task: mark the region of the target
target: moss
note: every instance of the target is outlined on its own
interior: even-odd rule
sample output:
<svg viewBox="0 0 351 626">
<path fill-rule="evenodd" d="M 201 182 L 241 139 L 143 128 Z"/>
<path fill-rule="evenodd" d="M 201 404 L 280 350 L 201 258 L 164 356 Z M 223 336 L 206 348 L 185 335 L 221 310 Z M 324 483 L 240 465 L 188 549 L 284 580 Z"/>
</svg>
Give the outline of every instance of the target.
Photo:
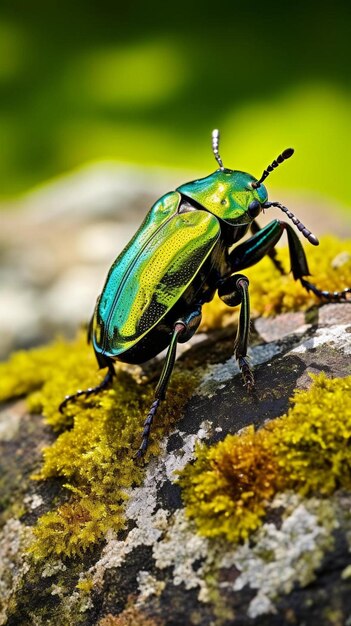
<svg viewBox="0 0 351 626">
<path fill-rule="evenodd" d="M 294 406 L 285 418 L 275 420 L 268 424 L 263 432 L 270 441 L 279 465 L 279 473 L 284 475 L 284 483 L 299 490 L 303 495 L 318 494 L 325 496 L 329 495 L 339 488 L 351 489 L 351 450 L 350 446 L 351 428 L 351 377 L 330 379 L 323 373 L 314 378 L 314 383 L 309 391 L 296 391 L 294 398 Z"/>
<path fill-rule="evenodd" d="M 88 594 L 92 591 L 93 587 L 93 579 L 91 578 L 86 578 L 79 580 L 79 581 L 76 586 L 78 589 Z"/>
<path fill-rule="evenodd" d="M 117 363 L 113 387 L 97 396 L 83 399 L 69 405 L 63 416 L 58 410 L 58 406 L 67 393 L 96 384 L 103 378 L 105 372 L 98 372 L 93 352 L 81 335 L 77 340 L 71 343 L 60 340 L 45 348 L 15 354 L 8 364 L 1 365 L 0 378 L 2 382 L 1 399 L 28 393 L 27 401 L 31 411 L 43 412 L 47 423 L 60 433 L 52 445 L 43 450 L 44 462 L 35 479 L 61 478 L 70 495 L 64 503 L 40 517 L 34 531 L 36 539 L 31 549 L 36 558 L 45 558 L 51 555 L 68 556 L 79 555 L 103 537 L 109 529 L 118 530 L 123 528 L 125 523 L 124 510 L 128 488 L 141 482 L 145 470 L 133 460 L 133 450 L 137 450 L 140 440 L 143 421 L 153 400 L 154 384 L 141 385 Z M 156 420 L 146 460 L 159 452 L 159 440 L 175 423 L 181 412 L 183 405 L 192 393 L 197 383 L 196 376 L 188 371 L 175 371 L 169 389 L 167 400 L 162 407 L 162 420 Z"/>
<path fill-rule="evenodd" d="M 275 268 L 267 256 L 255 266 L 244 271 L 250 282 L 250 301 L 253 315 L 274 316 L 283 312 L 307 310 L 314 305 L 321 304 L 321 300 L 313 294 L 306 291 L 299 282 L 294 280 L 290 272 L 290 265 L 288 247 L 278 249 L 278 257 L 287 273 L 284 277 Z M 321 239 L 320 246 L 316 247 L 306 244 L 305 248 L 311 274 L 311 280 L 322 290 L 339 291 L 351 285 L 351 241 L 341 241 L 335 237 L 327 236 Z M 230 310 L 217 296 L 213 301 L 204 307 L 202 326 L 203 330 L 222 326 L 237 320 L 237 310 Z"/>
<path fill-rule="evenodd" d="M 274 480 L 277 475 L 277 466 L 264 439 L 258 440 L 253 427 L 249 427 L 243 435 L 228 435 L 223 442 L 211 447 L 197 445 L 195 465 L 187 465 L 181 474 L 180 482 L 183 488 L 183 495 L 189 516 L 194 518 L 203 534 L 209 538 L 224 534 L 230 541 L 237 541 L 248 536 L 249 532 L 257 527 L 260 519 L 265 513 L 265 501 L 274 494 Z"/>
<path fill-rule="evenodd" d="M 351 450 L 349 444 L 351 433 L 351 377 L 340 379 L 328 379 L 324 373 L 315 378 L 309 391 L 296 391 L 294 398 L 294 405 L 286 416 L 271 421 L 263 428 L 255 432 L 251 426 L 240 434 L 227 436 L 222 442 L 212 446 L 198 446 L 195 464 L 188 464 L 180 474 L 179 480 L 188 516 L 194 519 L 201 534 L 208 537 L 223 536 L 233 542 L 246 539 L 260 524 L 267 511 L 268 504 L 279 491 L 294 489 L 304 495 L 329 495 L 339 488 L 351 489 Z"/>
<path fill-rule="evenodd" d="M 40 389 L 50 378 L 51 372 L 56 369 L 56 363 L 74 359 L 76 350 L 84 349 L 84 340 L 82 334 L 79 341 L 68 345 L 67 341 L 59 339 L 52 345 L 29 351 L 20 351 L 12 355 L 8 362 L 0 364 L 0 402 L 22 396 L 36 389 Z M 86 354 L 81 354 L 85 360 Z M 82 365 L 84 368 L 84 361 Z"/>
</svg>

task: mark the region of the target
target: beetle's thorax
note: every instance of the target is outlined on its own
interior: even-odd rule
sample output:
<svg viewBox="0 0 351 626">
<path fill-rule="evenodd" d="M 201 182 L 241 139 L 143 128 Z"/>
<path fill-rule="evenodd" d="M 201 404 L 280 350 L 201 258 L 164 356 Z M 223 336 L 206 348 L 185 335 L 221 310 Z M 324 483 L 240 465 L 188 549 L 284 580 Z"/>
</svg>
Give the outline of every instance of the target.
<svg viewBox="0 0 351 626">
<path fill-rule="evenodd" d="M 229 224 L 238 226 L 241 225 L 250 224 L 252 220 L 248 212 L 248 206 L 253 199 L 257 199 L 261 204 L 267 200 L 267 191 L 263 184 L 257 190 L 251 186 L 257 179 L 251 175 L 244 172 L 226 169 L 219 169 L 207 177 L 193 181 L 180 186 L 177 190 L 186 198 L 191 200 L 199 206 L 210 212 L 221 220 Z"/>
</svg>

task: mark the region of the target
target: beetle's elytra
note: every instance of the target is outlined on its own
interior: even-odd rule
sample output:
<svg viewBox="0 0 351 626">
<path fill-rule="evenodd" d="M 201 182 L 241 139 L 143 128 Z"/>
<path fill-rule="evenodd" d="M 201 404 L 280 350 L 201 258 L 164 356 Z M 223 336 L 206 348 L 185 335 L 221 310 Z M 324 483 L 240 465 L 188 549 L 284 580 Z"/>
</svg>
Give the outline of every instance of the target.
<svg viewBox="0 0 351 626">
<path fill-rule="evenodd" d="M 254 378 L 247 359 L 247 351 L 249 328 L 249 281 L 241 272 L 259 261 L 267 254 L 282 273 L 282 269 L 276 258 L 274 248 L 285 230 L 287 234 L 293 278 L 300 281 L 306 290 L 328 300 L 345 301 L 351 289 L 340 292 L 321 291 L 306 279 L 309 270 L 304 250 L 294 228 L 286 222 L 276 219 L 261 229 L 255 219 L 264 208 L 275 207 L 280 208 L 313 245 L 318 245 L 318 240 L 289 210 L 278 202 L 269 202 L 263 181 L 281 163 L 292 156 L 293 150 L 288 148 L 270 164 L 258 180 L 250 174 L 225 168 L 219 154 L 219 132 L 215 129 L 212 134 L 212 147 L 219 168 L 208 176 L 182 185 L 172 192 L 167 193 L 154 204 L 137 232 L 112 265 L 97 303 L 89 331 L 89 339 L 93 346 L 100 368 L 108 368 L 105 380 L 96 387 L 66 397 L 60 407 L 61 412 L 68 402 L 82 395 L 86 396 L 97 393 L 109 385 L 114 375 L 113 361 L 117 360 L 128 363 L 144 363 L 169 346 L 161 376 L 155 391 L 155 399 L 145 421 L 141 444 L 136 456 L 142 456 L 146 451 L 153 419 L 160 403 L 164 398 L 175 360 L 177 343 L 189 340 L 200 325 L 202 305 L 212 299 L 217 291 L 220 298 L 229 306 L 241 306 L 234 352 L 239 364 L 245 384 L 249 390 L 254 386 Z M 251 230 L 252 236 L 241 243 L 237 243 Z"/>
</svg>

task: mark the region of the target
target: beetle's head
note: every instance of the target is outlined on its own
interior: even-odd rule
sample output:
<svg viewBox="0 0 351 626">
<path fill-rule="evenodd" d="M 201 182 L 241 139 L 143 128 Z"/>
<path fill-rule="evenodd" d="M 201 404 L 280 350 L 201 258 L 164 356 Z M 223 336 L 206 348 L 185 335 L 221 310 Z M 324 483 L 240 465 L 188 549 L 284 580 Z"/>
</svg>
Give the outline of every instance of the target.
<svg viewBox="0 0 351 626">
<path fill-rule="evenodd" d="M 219 130 L 214 130 L 212 134 L 212 148 L 219 167 L 216 171 L 207 177 L 184 184 L 177 189 L 183 195 L 231 226 L 248 226 L 260 213 L 264 209 L 275 206 L 283 210 L 290 219 L 294 222 L 305 237 L 314 245 L 318 245 L 318 241 L 306 227 L 285 207 L 276 202 L 268 202 L 268 194 L 263 182 L 275 168 L 279 166 L 283 161 L 291 157 L 295 150 L 290 148 L 285 150 L 266 168 L 259 180 L 250 174 L 225 168 L 218 151 L 219 143 Z"/>
</svg>

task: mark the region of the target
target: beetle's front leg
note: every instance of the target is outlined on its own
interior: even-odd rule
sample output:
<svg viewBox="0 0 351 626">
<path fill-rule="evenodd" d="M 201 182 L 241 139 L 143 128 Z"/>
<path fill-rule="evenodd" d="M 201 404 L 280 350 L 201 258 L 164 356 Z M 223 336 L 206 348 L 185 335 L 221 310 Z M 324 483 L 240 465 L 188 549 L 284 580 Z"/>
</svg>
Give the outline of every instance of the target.
<svg viewBox="0 0 351 626">
<path fill-rule="evenodd" d="M 269 250 L 268 250 L 267 254 L 271 260 L 276 269 L 281 273 L 279 274 L 285 275 L 285 272 L 283 267 L 277 255 L 277 252 L 274 246 Z M 258 222 L 254 219 L 252 222 L 250 227 L 253 234 L 255 235 L 263 230 L 263 228 L 259 226 Z"/>
<path fill-rule="evenodd" d="M 248 289 L 249 285 L 249 281 L 247 277 L 241 274 L 238 274 L 221 280 L 218 286 L 218 294 L 225 304 L 229 306 L 234 306 L 241 305 L 240 310 L 239 321 L 235 345 L 235 356 L 237 360 L 241 371 L 245 386 L 250 390 L 254 388 L 254 377 L 247 358 L 247 351 L 250 327 L 250 312 L 249 293 Z"/>
<path fill-rule="evenodd" d="M 351 292 L 351 288 L 347 288 L 339 292 L 332 292 L 318 289 L 314 284 L 309 282 L 305 277 L 310 275 L 306 256 L 300 240 L 293 228 L 288 223 L 278 220 L 273 220 L 249 239 L 236 247 L 229 255 L 228 262 L 232 272 L 240 271 L 249 267 L 257 263 L 266 255 L 271 255 L 273 249 L 285 230 L 287 234 L 291 268 L 292 273 L 295 280 L 299 280 L 303 286 L 307 291 L 312 291 L 316 296 L 330 301 L 341 302 L 350 301 L 348 299 Z"/>
<path fill-rule="evenodd" d="M 143 426 L 142 441 L 139 449 L 136 454 L 136 458 L 141 458 L 147 450 L 150 433 L 153 421 L 156 413 L 161 402 L 165 397 L 168 385 L 173 369 L 175 362 L 177 343 L 183 343 L 192 337 L 199 325 L 201 320 L 201 306 L 196 306 L 189 314 L 179 319 L 175 324 L 170 344 L 167 353 L 160 378 L 155 391 L 155 399 L 146 418 Z"/>
<path fill-rule="evenodd" d="M 252 237 L 235 247 L 233 251 L 229 254 L 228 262 L 232 273 L 245 269 L 254 265 L 267 255 L 271 255 L 275 247 L 285 230 L 287 231 L 291 264 L 291 268 L 295 279 L 299 278 L 302 276 L 309 275 L 309 271 L 305 254 L 299 238 L 289 224 L 279 220 L 274 220 L 262 228 L 257 230 Z"/>
</svg>

